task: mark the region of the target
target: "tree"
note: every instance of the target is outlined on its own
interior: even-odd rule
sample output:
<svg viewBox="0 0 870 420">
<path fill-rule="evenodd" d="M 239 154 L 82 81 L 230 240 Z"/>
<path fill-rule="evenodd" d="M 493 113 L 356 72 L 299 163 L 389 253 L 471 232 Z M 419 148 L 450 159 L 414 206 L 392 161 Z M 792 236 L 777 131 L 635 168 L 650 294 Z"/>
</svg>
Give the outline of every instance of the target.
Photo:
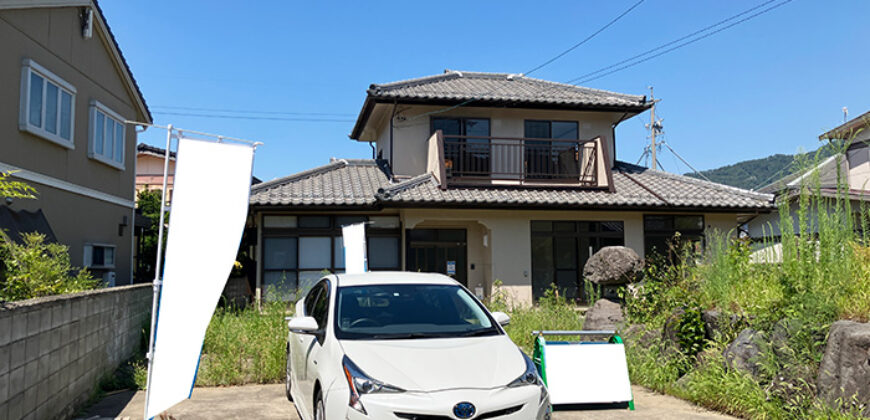
<svg viewBox="0 0 870 420">
<path fill-rule="evenodd" d="M 144 281 L 150 280 L 154 278 L 154 265 L 156 258 L 156 252 L 158 239 L 162 193 L 160 190 L 141 190 L 137 196 L 137 213 L 150 222 L 140 233 L 139 244 L 137 255 L 137 280 Z M 168 213 L 167 211 L 164 223 L 168 223 Z"/>
<path fill-rule="evenodd" d="M 9 178 L 14 171 L 7 172 L 0 172 L 0 198 L 11 198 L 36 199 L 36 190 L 28 184 L 22 182 L 9 180 Z"/>
</svg>

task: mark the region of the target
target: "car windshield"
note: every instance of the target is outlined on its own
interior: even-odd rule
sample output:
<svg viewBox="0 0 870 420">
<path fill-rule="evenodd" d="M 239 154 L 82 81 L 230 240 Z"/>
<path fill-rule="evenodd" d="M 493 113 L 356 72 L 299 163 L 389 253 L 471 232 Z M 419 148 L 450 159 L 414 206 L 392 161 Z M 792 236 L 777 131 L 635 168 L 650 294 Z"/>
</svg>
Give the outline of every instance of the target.
<svg viewBox="0 0 870 420">
<path fill-rule="evenodd" d="M 339 287 L 337 292 L 335 324 L 336 336 L 340 339 L 361 339 L 365 340 L 464 337 L 502 334 L 486 311 L 464 288 L 454 285 L 410 284 L 389 284 Z"/>
</svg>

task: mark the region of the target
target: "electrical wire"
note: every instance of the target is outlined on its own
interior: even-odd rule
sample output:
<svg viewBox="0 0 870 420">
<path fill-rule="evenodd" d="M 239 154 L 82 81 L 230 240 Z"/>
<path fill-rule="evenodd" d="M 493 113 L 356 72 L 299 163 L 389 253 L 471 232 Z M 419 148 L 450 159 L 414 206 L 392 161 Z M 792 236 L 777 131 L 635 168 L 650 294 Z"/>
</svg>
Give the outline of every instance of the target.
<svg viewBox="0 0 870 420">
<path fill-rule="evenodd" d="M 548 65 L 584 44 L 608 28 L 641 4 L 644 0 L 639 0 L 629 8 L 584 39 L 566 50 L 549 59 L 541 64 L 522 74 L 520 76 L 525 76 L 542 68 Z M 488 92 L 484 93 L 455 105 L 413 116 L 405 120 L 406 124 L 417 119 L 450 111 L 464 106 L 478 100 L 483 97 L 491 95 L 502 89 L 506 85 L 502 85 Z"/>
<path fill-rule="evenodd" d="M 252 114 L 275 115 L 295 115 L 326 116 L 354 116 L 357 114 L 345 113 L 328 113 L 306 112 L 265 111 L 253 110 L 231 109 L 207 108 L 180 106 L 158 105 L 153 105 L 149 108 L 158 109 L 174 110 L 195 111 L 231 113 Z"/>
<path fill-rule="evenodd" d="M 528 75 L 550 64 L 586 43 L 615 23 L 634 9 L 644 2 L 644 0 L 639 0 L 626 10 L 610 21 L 605 25 L 582 40 L 564 51 L 551 58 L 539 65 L 525 72 L 524 75 Z"/>
<path fill-rule="evenodd" d="M 704 175 L 690 164 L 675 151 L 666 141 L 660 142 L 675 156 L 681 161 L 685 164 L 691 169 L 698 175 L 709 182 L 714 182 Z"/>
<path fill-rule="evenodd" d="M 572 84 L 579 84 L 586 83 L 629 68 L 661 56 L 709 37 L 759 16 L 791 2 L 793 0 L 787 0 L 769 7 L 730 24 L 712 31 L 693 39 L 687 41 L 650 56 L 641 59 L 636 61 L 631 61 L 637 58 L 642 57 L 666 47 L 674 44 L 698 34 L 705 32 L 713 28 L 766 5 L 776 0 L 770 0 L 760 5 L 740 13 L 713 25 L 707 27 L 691 34 L 644 52 L 633 57 L 575 78 L 565 83 Z M 628 62 L 628 64 L 618 67 L 619 65 Z"/>
<path fill-rule="evenodd" d="M 153 114 L 194 117 L 204 118 L 225 119 L 254 120 L 283 121 L 304 122 L 353 122 L 356 120 L 350 119 L 326 118 L 304 118 L 282 117 L 268 117 L 250 116 L 228 115 L 205 114 L 193 113 L 163 112 L 159 111 L 154 111 Z"/>
</svg>

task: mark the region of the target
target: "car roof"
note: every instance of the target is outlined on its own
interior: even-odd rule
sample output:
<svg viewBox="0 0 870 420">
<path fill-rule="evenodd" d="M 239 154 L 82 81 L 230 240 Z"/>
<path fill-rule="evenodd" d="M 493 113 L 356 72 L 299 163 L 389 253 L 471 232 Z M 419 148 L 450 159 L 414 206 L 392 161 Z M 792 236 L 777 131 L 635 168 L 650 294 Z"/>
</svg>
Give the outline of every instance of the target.
<svg viewBox="0 0 870 420">
<path fill-rule="evenodd" d="M 336 283 L 336 287 L 351 286 L 356 286 L 380 284 L 431 284 L 454 285 L 460 284 L 452 278 L 442 274 L 436 273 L 402 272 L 400 271 L 378 271 L 356 274 L 339 274 L 335 275 Z"/>
</svg>

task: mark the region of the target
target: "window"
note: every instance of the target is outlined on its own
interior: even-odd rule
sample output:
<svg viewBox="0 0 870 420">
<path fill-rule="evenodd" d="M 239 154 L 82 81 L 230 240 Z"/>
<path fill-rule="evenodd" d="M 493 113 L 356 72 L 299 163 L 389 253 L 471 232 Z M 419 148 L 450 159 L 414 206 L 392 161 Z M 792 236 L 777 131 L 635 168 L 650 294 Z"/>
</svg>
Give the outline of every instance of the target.
<svg viewBox="0 0 870 420">
<path fill-rule="evenodd" d="M 527 120 L 524 123 L 524 137 L 536 140 L 525 140 L 525 165 L 527 178 L 551 179 L 578 176 L 580 172 L 580 152 L 578 143 L 579 135 L 578 123 L 574 121 L 549 121 Z"/>
<path fill-rule="evenodd" d="M 83 266 L 87 268 L 106 269 L 111 269 L 115 267 L 115 253 L 116 249 L 115 245 L 107 244 L 86 244 L 84 248 L 84 259 Z"/>
<path fill-rule="evenodd" d="M 705 222 L 703 215 L 645 215 L 644 220 L 644 238 L 646 255 L 651 256 L 655 254 L 669 257 L 673 263 L 676 259 L 687 245 L 694 252 L 701 252 L 703 248 Z"/>
<path fill-rule="evenodd" d="M 90 109 L 89 156 L 101 162 L 119 169 L 124 169 L 125 131 L 124 118 L 114 112 L 98 101 L 92 101 Z"/>
<path fill-rule="evenodd" d="M 586 221 L 531 221 L 532 274 L 533 295 L 536 299 L 542 297 L 547 289 L 555 285 L 565 297 L 581 300 L 586 298 L 582 278 L 582 271 L 588 258 L 604 246 L 624 245 L 624 231 L 623 222 L 619 221 L 596 222 Z"/>
<path fill-rule="evenodd" d="M 30 59 L 24 59 L 22 70 L 19 128 L 70 149 L 74 149 L 74 109 L 76 89 L 70 84 Z"/>
<path fill-rule="evenodd" d="M 326 272 L 341 273 L 345 269 L 342 227 L 349 224 L 369 221 L 366 230 L 367 235 L 368 261 L 370 270 L 400 270 L 400 235 L 398 216 L 380 216 L 369 218 L 365 216 L 293 215 L 264 215 L 263 220 L 263 256 L 262 267 L 263 271 L 262 284 L 265 290 L 267 299 L 295 300 L 297 293 L 306 293 Z"/>
<path fill-rule="evenodd" d="M 487 177 L 491 174 L 490 158 L 491 154 L 490 147 L 490 120 L 479 118 L 431 118 L 431 132 L 442 130 L 444 138 L 445 165 L 449 176 L 466 177 Z"/>
</svg>

